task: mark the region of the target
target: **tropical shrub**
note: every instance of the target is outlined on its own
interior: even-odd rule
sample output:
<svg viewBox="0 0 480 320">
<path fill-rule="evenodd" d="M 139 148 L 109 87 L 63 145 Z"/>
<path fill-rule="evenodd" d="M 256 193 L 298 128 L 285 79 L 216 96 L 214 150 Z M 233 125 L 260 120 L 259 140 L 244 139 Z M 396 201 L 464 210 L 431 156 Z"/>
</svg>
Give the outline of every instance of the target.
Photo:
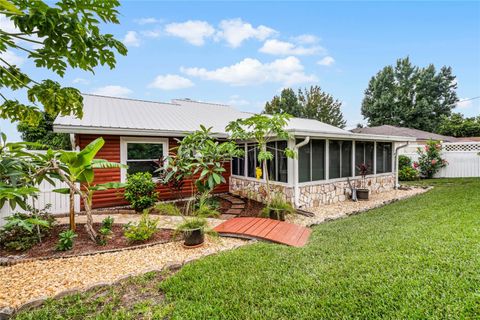
<svg viewBox="0 0 480 320">
<path fill-rule="evenodd" d="M 131 205 L 131 206 L 135 211 L 140 212 L 154 205 L 158 197 L 158 193 L 155 191 L 156 187 L 156 183 L 152 179 L 152 175 L 148 172 L 138 172 L 129 176 L 125 188 L 124 197 Z"/>
<path fill-rule="evenodd" d="M 429 140 L 424 148 L 419 147 L 416 152 L 419 154 L 419 158 L 418 162 L 414 163 L 414 167 L 418 168 L 420 172 L 420 176 L 424 178 L 431 178 L 442 168 L 449 164 L 448 162 L 441 157 L 442 146 L 440 142 L 438 141 Z"/>
<path fill-rule="evenodd" d="M 151 219 L 148 213 L 143 213 L 140 221 L 136 224 L 129 223 L 124 226 L 125 231 L 124 232 L 124 236 L 131 242 L 140 242 L 145 241 L 151 238 L 155 233 L 157 231 L 158 219 Z"/>
<path fill-rule="evenodd" d="M 109 216 L 102 220 L 102 224 L 100 229 L 99 232 L 103 235 L 107 235 L 111 233 L 114 222 L 114 218 Z"/>
<path fill-rule="evenodd" d="M 49 234 L 55 220 L 51 214 L 47 212 L 50 206 L 49 204 L 43 209 L 35 209 L 27 205 L 27 208 L 31 213 L 16 213 L 4 219 L 8 222 L 0 231 L 0 245 L 6 249 L 9 250 L 23 251 L 29 249 L 42 240 L 42 238 Z"/>
<path fill-rule="evenodd" d="M 179 216 L 181 215 L 181 211 L 175 204 L 171 203 L 157 203 L 154 208 L 162 215 Z"/>
<path fill-rule="evenodd" d="M 398 175 L 399 180 L 402 181 L 411 181 L 418 180 L 419 176 L 419 174 L 417 170 L 410 166 L 407 166 L 399 170 Z"/>
<path fill-rule="evenodd" d="M 403 155 L 399 155 L 398 159 L 399 169 L 400 170 L 401 170 L 406 167 L 412 167 L 412 161 L 410 157 Z"/>
<path fill-rule="evenodd" d="M 277 220 L 283 220 L 284 216 L 286 215 L 295 213 L 295 210 L 291 203 L 286 201 L 282 195 L 283 194 L 274 194 L 271 199 L 267 204 L 262 210 L 262 216 L 269 217 L 271 212 L 273 212 Z"/>
<path fill-rule="evenodd" d="M 74 244 L 74 240 L 77 236 L 74 231 L 70 230 L 66 230 L 59 234 L 59 241 L 56 248 L 59 251 L 67 251 L 72 249 Z"/>
</svg>

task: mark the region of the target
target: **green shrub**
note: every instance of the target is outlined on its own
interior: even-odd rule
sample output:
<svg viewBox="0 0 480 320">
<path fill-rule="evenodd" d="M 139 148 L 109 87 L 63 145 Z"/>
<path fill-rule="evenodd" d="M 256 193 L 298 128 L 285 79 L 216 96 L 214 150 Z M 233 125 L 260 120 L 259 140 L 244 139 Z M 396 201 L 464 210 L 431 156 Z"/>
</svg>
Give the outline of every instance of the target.
<svg viewBox="0 0 480 320">
<path fill-rule="evenodd" d="M 29 249 L 39 242 L 41 242 L 42 238 L 49 234 L 56 219 L 51 214 L 46 211 L 51 207 L 48 205 L 43 209 L 35 209 L 30 206 L 27 206 L 27 210 L 31 213 L 15 213 L 5 219 L 7 222 L 5 226 L 0 229 L 0 245 L 6 249 L 9 250 L 23 251 Z"/>
<path fill-rule="evenodd" d="M 157 231 L 158 219 L 151 219 L 147 213 L 143 213 L 140 221 L 136 224 L 129 223 L 124 226 L 125 231 L 124 232 L 125 237 L 131 242 L 140 242 L 145 241 L 151 238 L 155 233 Z"/>
<path fill-rule="evenodd" d="M 193 214 L 198 217 L 208 218 L 209 217 L 216 217 L 220 216 L 220 212 L 210 206 L 211 205 L 206 204 L 201 205 L 201 206 L 194 210 Z"/>
<path fill-rule="evenodd" d="M 277 213 L 277 217 L 277 218 L 281 218 L 278 215 L 284 215 L 291 214 L 295 213 L 295 210 L 291 203 L 286 201 L 282 195 L 283 194 L 275 194 L 270 201 L 262 210 L 261 215 L 264 217 L 269 217 L 271 211 L 275 211 Z"/>
<path fill-rule="evenodd" d="M 400 170 L 399 169 L 398 176 L 400 181 L 411 181 L 418 180 L 419 176 L 419 174 L 417 170 L 412 167 L 405 167 Z"/>
<path fill-rule="evenodd" d="M 145 209 L 150 207 L 154 205 L 158 198 L 158 194 L 155 190 L 156 188 L 156 183 L 152 179 L 152 175 L 147 172 L 139 172 L 128 176 L 124 194 L 124 198 L 130 203 L 132 208 L 138 212 L 141 212 Z"/>
<path fill-rule="evenodd" d="M 431 178 L 442 168 L 448 165 L 447 161 L 441 157 L 442 150 L 442 146 L 439 141 L 429 140 L 423 149 L 419 147 L 416 152 L 419 154 L 419 158 L 418 162 L 414 163 L 414 166 L 419 169 L 422 178 Z"/>
<path fill-rule="evenodd" d="M 59 241 L 56 248 L 59 251 L 65 251 L 70 250 L 73 248 L 74 240 L 77 236 L 72 230 L 66 230 L 59 234 Z"/>
<path fill-rule="evenodd" d="M 188 234 L 191 230 L 200 229 L 201 229 L 202 233 L 207 234 L 212 236 L 216 236 L 218 234 L 213 230 L 209 228 L 208 227 L 208 223 L 206 219 L 201 217 L 188 217 L 190 218 L 186 218 L 184 222 L 178 226 L 177 227 L 174 234 L 175 236 L 179 234 L 180 233 L 184 234 L 186 233 Z"/>
<path fill-rule="evenodd" d="M 99 232 L 103 235 L 107 235 L 111 233 L 114 222 L 114 218 L 109 216 L 102 220 L 102 224 L 100 229 Z"/>
<path fill-rule="evenodd" d="M 179 216 L 181 215 L 181 211 L 175 204 L 171 203 L 159 203 L 155 205 L 155 208 L 160 214 L 165 215 L 175 216 Z"/>
<path fill-rule="evenodd" d="M 399 165 L 399 170 L 401 170 L 406 167 L 412 167 L 412 161 L 410 157 L 403 155 L 399 155 L 398 161 Z"/>
</svg>

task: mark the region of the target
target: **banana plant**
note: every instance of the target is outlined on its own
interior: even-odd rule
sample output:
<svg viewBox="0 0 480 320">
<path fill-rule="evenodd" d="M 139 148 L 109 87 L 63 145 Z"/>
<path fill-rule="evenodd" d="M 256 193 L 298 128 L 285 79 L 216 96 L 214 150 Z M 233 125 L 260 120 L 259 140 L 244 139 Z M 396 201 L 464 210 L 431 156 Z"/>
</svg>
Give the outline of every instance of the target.
<svg viewBox="0 0 480 320">
<path fill-rule="evenodd" d="M 68 185 L 68 188 L 54 189 L 56 193 L 70 194 L 70 227 L 73 231 L 75 228 L 73 205 L 74 194 L 79 195 L 83 202 L 87 218 L 86 229 L 90 237 L 93 241 L 97 241 L 97 234 L 93 227 L 93 220 L 91 211 L 93 192 L 100 190 L 104 190 L 124 187 L 124 183 L 113 182 L 93 185 L 95 169 L 116 168 L 126 168 L 128 166 L 102 159 L 95 159 L 96 154 L 103 146 L 105 142 L 103 138 L 97 138 L 80 151 L 59 151 L 57 156 L 53 157 L 49 163 L 49 169 L 55 176 Z"/>
</svg>

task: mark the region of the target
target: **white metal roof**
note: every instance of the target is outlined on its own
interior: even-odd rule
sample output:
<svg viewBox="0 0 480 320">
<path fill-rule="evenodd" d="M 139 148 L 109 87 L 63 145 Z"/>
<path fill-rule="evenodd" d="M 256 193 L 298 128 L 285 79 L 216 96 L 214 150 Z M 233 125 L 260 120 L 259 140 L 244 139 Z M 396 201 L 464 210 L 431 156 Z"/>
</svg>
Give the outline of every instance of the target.
<svg viewBox="0 0 480 320">
<path fill-rule="evenodd" d="M 55 119 L 54 126 L 54 132 L 79 133 L 159 136 L 180 136 L 199 129 L 201 124 L 207 127 L 212 127 L 212 131 L 219 137 L 227 137 L 225 128 L 230 121 L 251 116 L 251 113 L 241 112 L 228 105 L 200 102 L 187 99 L 176 99 L 169 103 L 156 102 L 123 98 L 110 97 L 87 94 L 83 94 L 84 112 L 83 118 L 79 119 L 73 116 L 60 116 Z M 357 134 L 314 120 L 309 119 L 291 118 L 286 130 L 299 135 L 326 136 L 351 138 L 360 137 L 373 139 L 380 136 Z M 381 140 L 404 141 L 411 140 L 405 137 L 389 137 L 381 136 Z"/>
</svg>

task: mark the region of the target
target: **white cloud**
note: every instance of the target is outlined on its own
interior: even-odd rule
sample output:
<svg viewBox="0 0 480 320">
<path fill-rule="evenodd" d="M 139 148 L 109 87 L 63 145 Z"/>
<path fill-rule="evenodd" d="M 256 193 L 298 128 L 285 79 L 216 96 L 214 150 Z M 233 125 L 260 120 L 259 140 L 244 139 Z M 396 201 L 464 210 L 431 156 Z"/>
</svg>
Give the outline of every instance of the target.
<svg viewBox="0 0 480 320">
<path fill-rule="evenodd" d="M 320 39 L 317 36 L 309 34 L 304 34 L 296 37 L 294 39 L 297 43 L 304 44 L 313 44 L 318 43 Z"/>
<path fill-rule="evenodd" d="M 470 98 L 461 98 L 460 101 L 457 102 L 456 107 L 463 109 L 471 107 L 473 104 L 473 100 L 467 100 Z"/>
<path fill-rule="evenodd" d="M 139 47 L 140 45 L 140 40 L 136 31 L 128 31 L 124 38 L 122 42 L 127 46 L 135 47 Z"/>
<path fill-rule="evenodd" d="M 298 58 L 291 56 L 283 59 L 277 59 L 270 63 L 263 63 L 256 59 L 251 58 L 247 58 L 235 64 L 213 70 L 208 70 L 204 68 L 181 68 L 182 72 L 188 75 L 198 77 L 202 79 L 222 82 L 237 86 L 254 85 L 261 83 L 281 83 L 287 86 L 300 83 L 312 82 L 317 80 L 316 76 L 305 74 L 303 66 Z"/>
<path fill-rule="evenodd" d="M 154 80 L 148 87 L 153 88 L 164 90 L 172 90 L 188 88 L 194 86 L 194 83 L 189 79 L 178 75 L 168 74 L 166 75 L 161 75 L 157 76 Z"/>
<path fill-rule="evenodd" d="M 17 29 L 12 21 L 8 18 L 3 15 L 1 16 L 0 17 L 0 30 L 1 30 L 8 33 L 14 33 L 19 32 L 19 29 Z"/>
<path fill-rule="evenodd" d="M 86 79 L 82 78 L 76 78 L 72 80 L 72 83 L 77 84 L 86 85 L 90 84 L 90 81 Z"/>
<path fill-rule="evenodd" d="M 21 66 L 25 60 L 26 59 L 18 55 L 14 52 L 10 50 L 6 50 L 5 52 L 1 52 L 0 55 L 1 59 L 5 60 L 8 64 L 12 65 Z M 5 65 L 2 60 L 1 62 L 0 60 L 0 65 Z"/>
<path fill-rule="evenodd" d="M 330 66 L 335 62 L 334 58 L 330 56 L 327 56 L 323 58 L 316 63 L 323 66 Z"/>
<path fill-rule="evenodd" d="M 141 34 L 146 37 L 153 38 L 157 38 L 162 35 L 162 30 L 158 29 L 154 29 L 150 30 L 147 30 L 141 31 Z"/>
<path fill-rule="evenodd" d="M 151 17 L 148 17 L 144 18 L 136 19 L 135 22 L 140 25 L 153 24 L 157 23 L 161 23 L 161 20 Z"/>
<path fill-rule="evenodd" d="M 238 95 L 232 95 L 227 102 L 227 105 L 238 106 L 247 106 L 251 104 L 250 102 L 244 99 L 243 99 Z"/>
<path fill-rule="evenodd" d="M 107 96 L 120 97 L 126 97 L 132 93 L 133 91 L 126 87 L 115 85 L 109 85 L 102 87 L 98 88 L 91 92 L 94 94 Z"/>
<path fill-rule="evenodd" d="M 302 46 L 298 46 L 292 43 L 278 40 L 274 39 L 270 39 L 265 42 L 263 46 L 259 50 L 260 52 L 268 54 L 277 55 L 310 55 L 318 53 L 325 50 L 319 46 L 306 47 Z"/>
<path fill-rule="evenodd" d="M 274 29 L 261 25 L 255 28 L 249 23 L 243 21 L 239 18 L 235 19 L 225 20 L 220 21 L 219 30 L 216 35 L 217 40 L 223 39 L 233 48 L 239 47 L 243 41 L 253 38 L 262 41 L 273 35 L 277 33 Z"/>
<path fill-rule="evenodd" d="M 210 37 L 214 35 L 215 30 L 208 22 L 196 20 L 191 20 L 181 23 L 172 23 L 165 26 L 165 32 L 170 35 L 182 38 L 188 42 L 193 45 L 200 46 L 205 43 L 205 39 Z"/>
</svg>

